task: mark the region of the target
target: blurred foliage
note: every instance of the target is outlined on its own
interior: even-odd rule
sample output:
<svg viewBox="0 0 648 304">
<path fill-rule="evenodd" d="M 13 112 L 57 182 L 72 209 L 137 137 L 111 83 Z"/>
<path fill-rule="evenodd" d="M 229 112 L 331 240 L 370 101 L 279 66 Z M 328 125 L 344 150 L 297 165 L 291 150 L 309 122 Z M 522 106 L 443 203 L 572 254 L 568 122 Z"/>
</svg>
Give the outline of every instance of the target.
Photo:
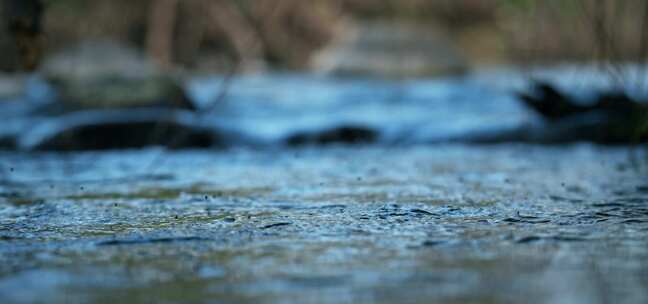
<svg viewBox="0 0 648 304">
<path fill-rule="evenodd" d="M 44 0 L 47 6 L 45 25 L 47 33 L 47 47 L 50 52 L 65 48 L 81 40 L 104 38 L 120 41 L 146 50 L 163 65 L 191 68 L 222 67 L 222 63 L 234 59 L 251 63 L 262 62 L 281 68 L 306 68 L 312 54 L 358 22 L 372 21 L 399 23 L 414 23 L 438 32 L 445 32 L 468 56 L 472 63 L 497 62 L 534 63 L 552 61 L 579 61 L 606 57 L 619 61 L 645 59 L 643 41 L 646 0 L 495 0 L 491 1 L 475 0 L 241 0 L 222 1 L 202 0 L 171 0 L 173 9 L 166 17 L 172 26 L 168 29 L 152 29 L 153 24 L 165 24 L 164 19 L 153 23 L 155 7 L 166 1 L 154 0 Z M 8 48 L 0 35 L 0 49 Z M 151 49 L 167 49 L 160 52 Z"/>
</svg>

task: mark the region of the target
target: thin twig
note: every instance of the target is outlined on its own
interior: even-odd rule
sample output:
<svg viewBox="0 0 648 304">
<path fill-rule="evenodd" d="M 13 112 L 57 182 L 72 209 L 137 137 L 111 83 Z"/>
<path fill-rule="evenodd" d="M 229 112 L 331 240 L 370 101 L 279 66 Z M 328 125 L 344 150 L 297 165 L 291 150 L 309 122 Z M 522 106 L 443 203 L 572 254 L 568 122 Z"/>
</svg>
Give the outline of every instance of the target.
<svg viewBox="0 0 648 304">
<path fill-rule="evenodd" d="M 217 107 L 223 105 L 228 95 L 229 89 L 241 65 L 241 60 L 233 60 L 234 63 L 226 74 L 221 83 L 218 96 L 214 99 L 210 105 L 203 109 L 201 111 L 196 119 L 201 121 L 212 114 Z M 185 132 L 182 132 L 176 135 L 167 143 L 166 148 L 161 151 L 154 156 L 146 167 L 146 171 L 149 172 L 153 171 L 155 167 L 159 167 L 159 165 L 162 160 L 162 156 L 167 149 L 172 149 L 189 135 Z"/>
<path fill-rule="evenodd" d="M 579 1 L 585 18 L 589 22 L 589 26 L 593 29 L 594 41 L 597 51 L 594 55 L 594 58 L 601 70 L 608 73 L 614 83 L 619 87 L 623 82 L 623 75 L 610 63 L 611 55 L 610 47 L 611 45 L 607 26 L 606 26 L 608 18 L 606 13 L 604 0 L 597 0 L 595 2 L 593 11 L 590 11 L 585 1 Z"/>
</svg>

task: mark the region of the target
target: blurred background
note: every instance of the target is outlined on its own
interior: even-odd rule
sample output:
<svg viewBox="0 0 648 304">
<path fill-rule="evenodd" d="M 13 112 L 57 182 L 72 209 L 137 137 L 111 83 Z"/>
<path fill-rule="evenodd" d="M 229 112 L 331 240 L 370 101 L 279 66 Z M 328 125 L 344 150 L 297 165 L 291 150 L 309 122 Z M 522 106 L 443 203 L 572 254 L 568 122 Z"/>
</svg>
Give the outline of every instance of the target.
<svg viewBox="0 0 648 304">
<path fill-rule="evenodd" d="M 578 139 L 592 140 L 582 134 L 561 138 L 519 129 L 532 123 L 533 115 L 509 105 L 512 93 L 528 86 L 530 77 L 518 71 L 535 68 L 553 71 L 550 78 L 608 79 L 636 102 L 636 86 L 628 92 L 627 83 L 645 85 L 643 65 L 648 53 L 648 37 L 645 24 L 648 11 L 646 0 L 575 0 L 566 1 L 500 0 L 329 0 L 307 1 L 292 0 L 220 1 L 198 0 L 95 0 L 59 0 L 27 1 L 5 0 L 2 15 L 6 21 L 0 36 L 0 100 L 32 100 L 38 107 L 27 110 L 20 106 L 4 111 L 8 117 L 26 113 L 49 117 L 90 109 L 143 108 L 176 108 L 204 112 L 221 109 L 221 121 L 232 119 L 226 126 L 211 126 L 209 139 L 199 140 L 201 147 L 228 140 L 214 140 L 213 130 L 257 138 L 256 142 L 280 141 L 302 142 L 306 133 L 336 131 L 352 137 L 392 123 L 401 126 L 398 132 L 381 130 L 376 136 L 391 134 L 392 138 L 402 138 L 404 125 L 417 129 L 433 118 L 448 129 L 423 136 L 425 142 L 454 139 L 473 140 L 475 133 L 499 122 L 497 137 L 491 131 L 488 140 L 568 141 Z M 66 133 L 64 142 L 53 146 L 66 147 L 78 139 L 89 124 L 104 126 L 107 134 L 123 134 L 114 125 L 132 127 L 133 120 L 149 122 L 151 129 L 159 114 L 109 116 L 105 113 L 89 113 L 100 115 L 92 119 L 86 117 L 59 129 L 24 139 L 25 120 L 15 123 L 0 137 L 7 147 L 34 147 L 44 140 Z M 417 109 L 398 116 L 404 121 L 383 121 L 392 111 L 386 101 L 396 99 Z M 577 103 L 583 101 L 591 108 L 569 108 L 578 112 L 613 108 L 600 97 L 573 98 Z M 424 82 L 411 91 L 412 80 L 453 79 L 464 79 L 440 90 L 437 83 Z M 228 111 L 222 100 L 248 101 L 247 108 Z M 562 88 L 578 96 L 600 92 L 587 82 L 584 94 L 574 91 L 574 87 Z M 478 74 L 480 80 L 499 79 L 481 87 L 465 81 Z M 606 133 L 593 140 L 602 142 L 628 141 Z M 303 124 L 286 126 L 286 115 L 304 118 Z M 588 71 L 575 72 L 554 69 L 565 65 L 578 66 Z M 301 112 L 285 106 L 300 98 Z M 329 108 L 307 108 L 318 100 L 328 104 Z M 364 102 L 372 103 L 359 110 L 347 106 Z M 427 118 L 413 118 L 412 113 L 427 112 Z M 356 82 L 363 79 L 386 80 L 382 83 Z M 326 81 L 347 79 L 346 86 Z M 267 75 L 249 83 L 250 75 Z M 265 125 L 242 123 L 248 119 Z M 328 112 L 328 118 L 311 116 Z M 501 117 L 509 117 L 506 124 L 501 126 Z M 555 108 L 564 109 L 570 107 L 559 103 Z M 458 123 L 479 120 L 481 124 Z M 269 107 L 275 112 L 258 112 Z M 532 101 L 530 110 L 539 111 Z M 26 76 L 33 70 L 37 78 Z M 168 125 L 178 125 L 176 117 Z M 341 111 L 348 119 L 339 119 Z"/>
<path fill-rule="evenodd" d="M 648 0 L 0 0 L 0 302 L 7 303 L 414 303 L 648 303 L 648 145 Z"/>
<path fill-rule="evenodd" d="M 627 61 L 645 59 L 644 33 L 645 1 L 577 0 L 564 1 L 502 0 L 481 1 L 477 0 L 322 0 L 305 2 L 297 0 L 241 0 L 237 1 L 179 0 L 130 1 L 124 0 L 45 0 L 42 21 L 44 58 L 84 42 L 101 40 L 142 51 L 160 67 L 169 69 L 208 72 L 222 72 L 234 61 L 240 62 L 246 71 L 281 70 L 355 72 L 392 76 L 427 76 L 459 71 L 469 68 L 499 64 L 527 64 L 590 61 L 596 59 Z M 0 37 L 0 70 L 19 71 L 18 53 L 10 35 L 5 32 Z M 391 66 L 379 61 L 397 53 L 413 57 L 425 67 L 411 68 Z M 354 66 L 353 59 L 357 59 L 370 66 Z"/>
</svg>

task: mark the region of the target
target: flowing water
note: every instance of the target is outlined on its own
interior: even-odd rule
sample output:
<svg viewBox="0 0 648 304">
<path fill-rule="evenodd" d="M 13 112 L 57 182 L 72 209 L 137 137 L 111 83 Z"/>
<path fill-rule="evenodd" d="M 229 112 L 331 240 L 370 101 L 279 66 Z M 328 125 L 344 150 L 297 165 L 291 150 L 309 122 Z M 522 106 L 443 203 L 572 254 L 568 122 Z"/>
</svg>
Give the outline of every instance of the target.
<svg viewBox="0 0 648 304">
<path fill-rule="evenodd" d="M 450 143 L 424 144 L 437 138 L 514 127 L 536 119 L 500 88 L 474 80 L 423 81 L 402 83 L 279 76 L 270 80 L 254 77 L 232 83 L 225 105 L 214 110 L 231 129 L 256 143 L 276 143 L 295 131 L 346 125 L 374 125 L 384 142 L 358 146 L 338 145 L 292 147 L 243 145 L 226 149 L 168 151 L 156 148 L 98 152 L 0 152 L 0 293 L 3 303 L 177 303 L 631 303 L 648 303 L 648 175 L 640 161 L 645 149 L 628 147 L 607 147 L 581 143 L 557 146 L 509 143 L 489 145 Z M 207 104 L 214 96 L 213 78 L 192 81 L 194 98 Z"/>
</svg>

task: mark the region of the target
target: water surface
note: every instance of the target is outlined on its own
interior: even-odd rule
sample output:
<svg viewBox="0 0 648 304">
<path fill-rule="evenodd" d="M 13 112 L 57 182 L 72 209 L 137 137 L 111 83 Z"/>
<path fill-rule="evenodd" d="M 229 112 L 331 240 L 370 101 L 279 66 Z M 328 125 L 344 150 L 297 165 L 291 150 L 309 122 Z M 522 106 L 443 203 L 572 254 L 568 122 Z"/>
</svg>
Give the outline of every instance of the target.
<svg viewBox="0 0 648 304">
<path fill-rule="evenodd" d="M 216 151 L 167 151 L 157 150 L 74 153 L 1 153 L 0 195 L 0 290 L 4 303 L 130 302 L 352 303 L 509 302 L 548 303 L 640 303 L 648 301 L 648 186 L 646 176 L 630 164 L 630 149 L 578 144 L 558 147 L 508 144 L 487 146 L 455 144 L 399 147 L 376 146 Z"/>
</svg>

